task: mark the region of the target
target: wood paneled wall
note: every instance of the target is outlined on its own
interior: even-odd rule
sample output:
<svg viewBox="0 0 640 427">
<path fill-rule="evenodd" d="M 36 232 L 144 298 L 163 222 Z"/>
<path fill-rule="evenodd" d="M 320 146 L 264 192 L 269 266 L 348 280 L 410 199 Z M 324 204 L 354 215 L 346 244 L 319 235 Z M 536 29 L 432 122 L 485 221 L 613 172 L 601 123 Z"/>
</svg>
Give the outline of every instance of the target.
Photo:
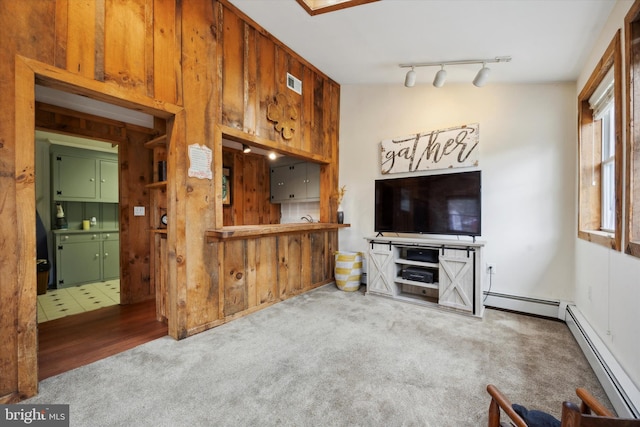
<svg viewBox="0 0 640 427">
<path fill-rule="evenodd" d="M 333 281 L 332 262 L 333 254 L 337 248 L 337 233 L 333 231 L 324 231 L 310 232 L 304 232 L 276 235 L 269 235 L 253 238 L 212 242 L 212 251 L 222 262 L 222 275 L 220 297 L 221 302 L 219 318 L 226 321 L 255 311 L 279 301 L 286 299 Z"/>
<path fill-rule="evenodd" d="M 223 226 L 242 225 L 276 224 L 280 222 L 280 205 L 270 203 L 270 164 L 265 156 L 251 153 L 246 154 L 237 150 L 223 149 L 223 167 L 231 169 L 231 205 L 223 205 Z"/>
<path fill-rule="evenodd" d="M 335 221 L 338 168 L 339 86 L 223 0 L 182 1 L 178 0 L 96 0 L 79 2 L 74 0 L 45 0 L 21 2 L 0 0 L 0 98 L 0 191 L 0 337 L 0 403 L 17 401 L 37 393 L 37 345 L 35 242 L 35 209 L 33 133 L 27 130 L 29 123 L 33 127 L 34 101 L 33 84 L 38 75 L 20 69 L 34 66 L 47 75 L 40 83 L 61 80 L 57 88 L 75 92 L 76 85 L 89 88 L 86 92 L 103 101 L 125 100 L 128 106 L 142 105 L 144 111 L 171 112 L 161 117 L 168 121 L 168 161 L 167 207 L 170 221 L 166 242 L 167 313 L 170 335 L 179 339 L 225 321 L 227 311 L 236 311 L 236 286 L 221 287 L 228 251 L 220 251 L 204 240 L 205 230 L 222 226 L 221 186 L 222 150 L 220 132 L 249 139 L 256 145 L 323 163 L 321 179 L 322 183 L 321 221 Z M 286 93 L 290 103 L 299 111 L 294 136 L 286 141 L 266 117 L 267 106 L 280 93 Z M 214 150 L 214 181 L 188 177 L 187 145 L 201 144 Z M 137 162 L 149 156 L 129 149 L 125 155 L 128 160 L 125 173 L 129 181 L 141 180 Z M 248 254 L 255 250 L 257 259 L 270 256 L 273 245 L 267 241 L 245 246 Z M 286 71 L 303 80 L 303 96 L 297 95 L 285 87 Z M 296 278 L 288 276 L 286 296 L 314 281 L 306 276 Z M 242 307 L 251 307 L 251 297 L 260 302 L 276 291 L 282 296 L 282 289 L 259 289 L 255 297 L 249 292 Z M 288 247 L 287 257 L 297 252 L 297 243 L 291 242 L 279 248 Z M 142 288 L 125 300 L 135 300 L 148 292 Z M 129 190 L 130 203 L 137 203 L 137 197 L 145 197 Z M 300 248 L 315 248 L 301 241 Z M 249 212 L 251 220 L 261 213 Z M 271 278 L 268 271 L 259 274 Z"/>
</svg>

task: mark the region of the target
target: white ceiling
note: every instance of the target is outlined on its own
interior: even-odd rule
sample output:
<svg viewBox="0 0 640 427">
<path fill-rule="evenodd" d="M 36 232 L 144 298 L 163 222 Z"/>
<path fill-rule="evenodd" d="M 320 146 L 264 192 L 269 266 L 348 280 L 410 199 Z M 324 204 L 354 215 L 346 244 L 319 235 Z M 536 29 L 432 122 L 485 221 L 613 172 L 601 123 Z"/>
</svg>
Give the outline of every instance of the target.
<svg viewBox="0 0 640 427">
<path fill-rule="evenodd" d="M 397 64 L 493 58 L 497 56 L 512 56 L 512 62 L 487 65 L 492 69 L 489 82 L 524 83 L 575 81 L 593 45 L 616 2 L 612 0 L 385 0 L 310 17 L 295 0 L 229 0 L 238 8 L 281 41 L 341 85 L 360 84 L 403 84 L 407 69 L 401 69 Z M 448 66 L 447 82 L 471 82 L 481 65 Z M 431 84 L 438 67 L 417 68 L 417 84 Z"/>
</svg>

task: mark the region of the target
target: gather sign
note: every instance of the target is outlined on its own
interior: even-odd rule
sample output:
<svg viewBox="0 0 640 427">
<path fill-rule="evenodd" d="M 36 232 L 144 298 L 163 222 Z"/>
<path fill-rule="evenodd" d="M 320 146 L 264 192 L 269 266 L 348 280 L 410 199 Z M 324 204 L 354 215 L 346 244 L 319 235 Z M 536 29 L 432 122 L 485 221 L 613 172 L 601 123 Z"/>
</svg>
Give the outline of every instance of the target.
<svg viewBox="0 0 640 427">
<path fill-rule="evenodd" d="M 479 159 L 479 123 L 471 124 L 439 130 L 435 130 L 387 140 L 381 141 L 381 173 L 385 174 L 449 168 L 477 166 Z"/>
</svg>

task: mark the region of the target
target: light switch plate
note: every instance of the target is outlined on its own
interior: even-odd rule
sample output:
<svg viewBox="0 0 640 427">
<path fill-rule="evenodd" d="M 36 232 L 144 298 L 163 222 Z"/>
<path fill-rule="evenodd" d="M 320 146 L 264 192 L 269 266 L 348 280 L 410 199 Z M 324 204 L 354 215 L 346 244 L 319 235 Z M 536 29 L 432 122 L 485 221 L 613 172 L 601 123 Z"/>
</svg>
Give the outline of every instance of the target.
<svg viewBox="0 0 640 427">
<path fill-rule="evenodd" d="M 134 206 L 134 216 L 145 216 L 145 207 L 143 206 Z"/>
</svg>

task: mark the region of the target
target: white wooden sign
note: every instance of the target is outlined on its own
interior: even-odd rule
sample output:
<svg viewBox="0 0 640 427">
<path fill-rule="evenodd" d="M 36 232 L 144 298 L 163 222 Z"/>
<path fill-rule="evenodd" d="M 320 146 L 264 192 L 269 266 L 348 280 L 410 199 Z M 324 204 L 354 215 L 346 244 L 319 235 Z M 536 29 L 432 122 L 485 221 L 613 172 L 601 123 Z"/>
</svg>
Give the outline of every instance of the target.
<svg viewBox="0 0 640 427">
<path fill-rule="evenodd" d="M 212 172 L 211 168 L 212 158 L 212 150 L 203 145 L 193 144 L 188 147 L 188 153 L 190 164 L 188 171 L 188 176 L 203 179 L 212 179 Z"/>
<path fill-rule="evenodd" d="M 437 130 L 381 141 L 381 173 L 385 174 L 426 170 L 477 166 L 479 161 L 479 124 L 475 123 L 441 130 Z"/>
</svg>

